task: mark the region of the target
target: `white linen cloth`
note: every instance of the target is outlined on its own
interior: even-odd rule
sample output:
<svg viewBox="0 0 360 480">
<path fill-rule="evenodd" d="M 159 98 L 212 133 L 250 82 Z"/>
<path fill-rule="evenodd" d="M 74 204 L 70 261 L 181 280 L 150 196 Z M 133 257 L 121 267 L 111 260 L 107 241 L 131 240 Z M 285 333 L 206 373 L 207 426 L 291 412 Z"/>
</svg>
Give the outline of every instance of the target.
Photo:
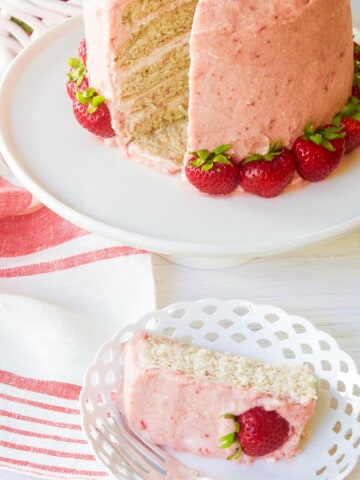
<svg viewBox="0 0 360 480">
<path fill-rule="evenodd" d="M 4 470 L 12 477 L 17 472 L 49 478 L 78 479 L 100 479 L 108 476 L 103 467 L 94 457 L 81 430 L 78 399 L 85 371 L 95 357 L 97 349 L 123 325 L 135 321 L 146 312 L 155 308 L 155 294 L 150 253 L 116 243 L 87 232 L 63 219 L 44 206 L 18 183 L 0 156 L 0 477 L 5 478 Z M 81 0 L 0 0 L 0 75 L 5 70 L 17 52 L 45 29 L 80 11 Z M 34 30 L 30 37 L 10 17 L 22 19 Z"/>
</svg>

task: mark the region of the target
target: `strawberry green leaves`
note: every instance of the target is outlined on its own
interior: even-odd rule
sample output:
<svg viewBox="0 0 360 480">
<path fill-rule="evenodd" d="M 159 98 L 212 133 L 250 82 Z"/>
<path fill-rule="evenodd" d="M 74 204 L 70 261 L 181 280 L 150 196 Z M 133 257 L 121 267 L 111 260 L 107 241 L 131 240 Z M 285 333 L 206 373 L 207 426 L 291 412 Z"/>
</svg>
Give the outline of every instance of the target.
<svg viewBox="0 0 360 480">
<path fill-rule="evenodd" d="M 280 155 L 284 152 L 284 148 L 282 146 L 280 141 L 276 141 L 274 144 L 270 143 L 269 146 L 268 152 L 264 155 L 260 154 L 251 154 L 247 157 L 244 159 L 243 163 L 245 164 L 254 161 L 258 160 L 271 161 L 276 157 Z"/>
<path fill-rule="evenodd" d="M 77 91 L 76 93 L 76 97 L 77 99 L 80 103 L 88 105 L 88 107 L 87 112 L 91 114 L 95 112 L 99 106 L 100 105 L 105 102 L 105 97 L 101 95 L 98 94 L 96 90 L 92 87 L 90 87 L 84 91 Z"/>
<path fill-rule="evenodd" d="M 205 149 L 194 152 L 189 153 L 195 157 L 191 160 L 190 165 L 196 168 L 201 168 L 202 171 L 207 171 L 213 168 L 214 164 L 231 165 L 230 158 L 230 154 L 224 153 L 231 148 L 231 145 L 223 145 L 216 148 L 211 152 Z"/>
<path fill-rule="evenodd" d="M 220 444 L 220 449 L 224 449 L 229 448 L 234 445 L 236 445 L 236 449 L 235 452 L 227 457 L 227 460 L 231 461 L 240 458 L 242 451 L 240 444 L 239 439 L 240 424 L 236 416 L 232 414 L 223 414 L 220 418 L 230 419 L 234 421 L 234 430 L 231 432 L 223 436 L 219 440 Z"/>
<path fill-rule="evenodd" d="M 305 128 L 304 135 L 300 138 L 312 141 L 316 145 L 324 147 L 327 151 L 334 152 L 335 148 L 330 141 L 345 137 L 345 133 L 339 126 L 333 125 L 315 130 L 309 122 Z"/>
</svg>

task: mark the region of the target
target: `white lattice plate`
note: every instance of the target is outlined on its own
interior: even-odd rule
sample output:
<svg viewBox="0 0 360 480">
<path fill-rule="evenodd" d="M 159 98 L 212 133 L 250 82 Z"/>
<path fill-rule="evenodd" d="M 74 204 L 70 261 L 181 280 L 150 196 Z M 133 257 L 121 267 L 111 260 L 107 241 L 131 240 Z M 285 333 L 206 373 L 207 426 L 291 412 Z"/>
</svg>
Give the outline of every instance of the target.
<svg viewBox="0 0 360 480">
<path fill-rule="evenodd" d="M 106 424 L 109 412 L 118 416 L 113 400 L 121 370 L 120 344 L 132 337 L 135 331 L 145 330 L 158 334 L 163 334 L 200 346 L 247 356 L 274 363 L 308 363 L 314 371 L 318 379 L 318 401 L 314 415 L 310 423 L 311 435 L 305 444 L 302 453 L 293 459 L 272 463 L 259 460 L 250 466 L 233 464 L 215 460 L 206 460 L 193 455 L 175 454 L 184 463 L 198 470 L 200 474 L 219 480 L 290 480 L 343 480 L 356 465 L 360 452 L 360 376 L 353 360 L 344 351 L 340 350 L 335 340 L 327 334 L 316 329 L 309 321 L 272 306 L 255 304 L 241 300 L 223 301 L 211 299 L 173 304 L 164 309 L 149 313 L 136 323 L 126 327 L 100 349 L 93 364 L 86 373 L 81 399 L 83 429 L 96 455 L 110 472 L 119 475 L 112 459 L 112 454 L 92 428 L 97 425 Z M 121 478 L 126 480 L 134 478 L 121 471 Z"/>
</svg>

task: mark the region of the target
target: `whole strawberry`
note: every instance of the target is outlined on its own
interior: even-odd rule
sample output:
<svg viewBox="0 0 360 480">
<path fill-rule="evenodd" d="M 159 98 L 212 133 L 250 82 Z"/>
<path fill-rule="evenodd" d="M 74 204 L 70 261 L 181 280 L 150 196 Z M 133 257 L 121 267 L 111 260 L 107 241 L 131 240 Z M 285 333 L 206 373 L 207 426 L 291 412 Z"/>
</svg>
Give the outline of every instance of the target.
<svg viewBox="0 0 360 480">
<path fill-rule="evenodd" d="M 111 124 L 111 116 L 103 96 L 97 94 L 96 90 L 90 87 L 84 91 L 76 91 L 76 97 L 73 102 L 73 112 L 78 122 L 86 129 L 97 136 L 104 138 L 112 138 L 115 134 Z"/>
<path fill-rule="evenodd" d="M 281 147 L 278 141 L 274 145 L 270 145 L 268 152 L 264 155 L 253 154 L 248 157 L 241 163 L 240 167 L 239 184 L 245 191 L 262 197 L 269 198 L 279 195 L 291 181 L 294 175 L 296 167 L 295 157 L 291 151 Z"/>
<path fill-rule="evenodd" d="M 342 128 L 345 133 L 345 153 L 348 153 L 360 146 L 360 100 L 355 97 L 351 97 L 351 98 L 344 108 L 342 112 L 335 116 L 333 122 L 334 125 Z"/>
<path fill-rule="evenodd" d="M 305 129 L 304 135 L 296 139 L 292 148 L 296 158 L 297 170 L 300 176 L 306 180 L 311 182 L 320 181 L 329 175 L 332 171 L 336 169 L 340 162 L 344 154 L 345 148 L 345 134 L 340 127 L 334 125 L 319 129 L 315 131 L 311 125 L 307 125 Z"/>
<path fill-rule="evenodd" d="M 232 145 L 223 145 L 218 147 L 212 152 L 205 150 L 200 150 L 196 152 L 191 152 L 191 157 L 188 161 L 185 167 L 185 173 L 190 183 L 200 191 L 212 195 L 223 195 L 231 193 L 238 186 L 239 172 L 238 164 L 231 158 L 231 155 L 226 153 Z"/>
<path fill-rule="evenodd" d="M 262 407 L 255 407 L 240 415 L 238 419 L 240 427 L 238 436 L 242 450 L 246 455 L 256 457 L 264 456 L 280 448 L 288 438 L 290 429 L 289 424 L 284 418 L 275 411 L 270 411 L 266 410 Z"/>
</svg>

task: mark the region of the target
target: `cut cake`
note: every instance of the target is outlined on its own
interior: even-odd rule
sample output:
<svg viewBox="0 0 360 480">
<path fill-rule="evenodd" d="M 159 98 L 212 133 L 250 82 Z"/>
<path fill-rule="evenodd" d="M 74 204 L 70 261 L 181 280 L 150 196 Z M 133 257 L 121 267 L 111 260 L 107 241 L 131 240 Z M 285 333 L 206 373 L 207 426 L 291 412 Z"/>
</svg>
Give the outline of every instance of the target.
<svg viewBox="0 0 360 480">
<path fill-rule="evenodd" d="M 299 444 L 304 434 L 305 427 L 314 410 L 316 400 L 315 377 L 307 366 L 281 365 L 271 365 L 259 361 L 184 344 L 166 337 L 156 336 L 143 331 L 137 333 L 128 341 L 122 345 L 122 377 L 120 382 L 117 403 L 120 410 L 134 429 L 147 440 L 154 444 L 165 445 L 177 451 L 189 452 L 207 457 L 225 459 L 235 454 L 238 449 L 236 442 L 223 450 L 219 439 L 234 431 L 234 420 L 254 408 L 280 416 L 289 430 L 279 446 L 264 455 L 247 454 L 244 449 L 237 462 L 249 463 L 260 456 L 271 461 L 292 457 L 299 451 Z"/>
<path fill-rule="evenodd" d="M 290 146 L 309 121 L 315 128 L 328 124 L 337 112 L 341 111 L 350 96 L 353 78 L 353 50 L 351 13 L 349 0 L 158 0 L 84 0 L 83 5 L 87 53 L 87 67 L 90 84 L 105 96 L 110 110 L 117 143 L 121 149 L 131 156 L 167 172 L 174 172 L 181 169 L 187 152 L 202 149 L 211 150 L 220 145 L 231 144 L 234 160 L 239 161 L 251 153 L 264 153 L 270 142 L 281 141 L 284 146 Z"/>
</svg>

